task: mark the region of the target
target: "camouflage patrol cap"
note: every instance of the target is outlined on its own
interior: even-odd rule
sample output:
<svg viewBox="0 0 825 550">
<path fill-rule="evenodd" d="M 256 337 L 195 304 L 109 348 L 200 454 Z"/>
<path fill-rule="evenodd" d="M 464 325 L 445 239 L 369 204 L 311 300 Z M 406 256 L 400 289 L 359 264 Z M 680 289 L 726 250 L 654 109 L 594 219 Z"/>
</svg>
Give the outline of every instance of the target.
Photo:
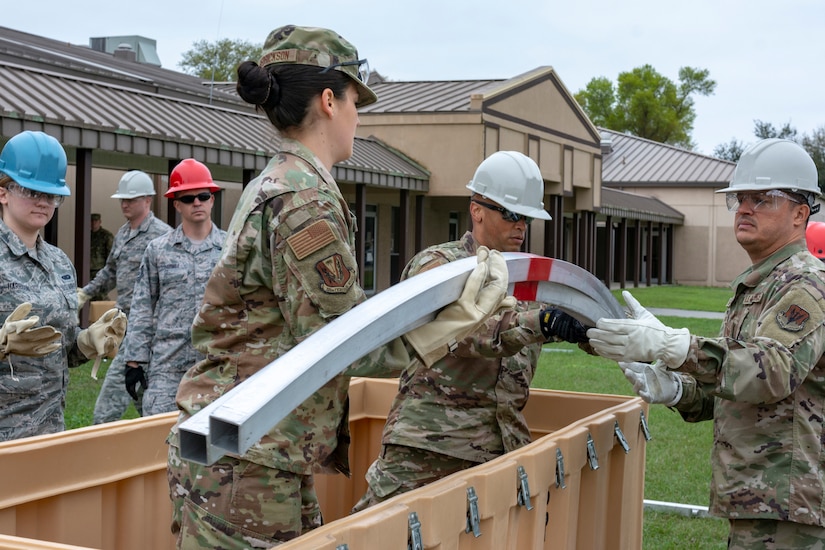
<svg viewBox="0 0 825 550">
<path fill-rule="evenodd" d="M 357 107 L 362 107 L 377 102 L 377 96 L 367 85 L 367 76 L 362 74 L 359 68 L 367 63 L 366 59 L 359 59 L 357 49 L 341 36 L 332 30 L 314 27 L 301 27 L 293 25 L 286 25 L 273 30 L 267 37 L 262 50 L 262 56 L 258 64 L 263 67 L 273 64 L 302 64 L 340 71 L 352 79 L 357 87 L 359 95 Z"/>
<path fill-rule="evenodd" d="M 91 216 L 91 220 L 93 221 L 97 221 L 101 220 L 101 215 L 98 213 L 92 213 Z"/>
</svg>

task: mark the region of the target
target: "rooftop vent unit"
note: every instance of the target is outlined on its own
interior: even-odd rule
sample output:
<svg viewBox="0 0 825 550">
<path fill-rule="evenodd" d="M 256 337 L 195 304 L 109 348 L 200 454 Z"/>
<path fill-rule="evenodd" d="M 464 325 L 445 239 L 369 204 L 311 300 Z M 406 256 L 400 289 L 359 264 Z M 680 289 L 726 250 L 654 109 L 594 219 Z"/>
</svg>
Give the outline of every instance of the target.
<svg viewBox="0 0 825 550">
<path fill-rule="evenodd" d="M 129 43 L 122 43 L 117 47 L 113 53 L 113 56 L 117 59 L 121 59 L 133 62 L 137 62 L 137 55 Z"/>
<path fill-rule="evenodd" d="M 606 136 L 602 135 L 600 142 L 600 147 L 602 155 L 607 155 L 613 151 L 613 142 L 611 137 Z"/>
<path fill-rule="evenodd" d="M 160 67 L 161 63 L 157 53 L 156 40 L 136 35 L 130 36 L 94 37 L 90 39 L 90 48 L 96 51 L 108 53 L 119 59 L 129 59 L 137 62 Z M 131 52 L 127 51 L 127 47 L 131 49 Z"/>
</svg>

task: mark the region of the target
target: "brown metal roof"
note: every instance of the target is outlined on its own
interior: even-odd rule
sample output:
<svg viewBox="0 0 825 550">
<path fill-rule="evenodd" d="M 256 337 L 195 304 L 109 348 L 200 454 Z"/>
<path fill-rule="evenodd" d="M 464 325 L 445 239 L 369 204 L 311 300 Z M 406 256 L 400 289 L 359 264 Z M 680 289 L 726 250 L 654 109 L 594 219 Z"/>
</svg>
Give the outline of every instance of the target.
<svg viewBox="0 0 825 550">
<path fill-rule="evenodd" d="M 609 216 L 662 223 L 681 225 L 684 223 L 684 215 L 677 210 L 672 208 L 656 198 L 626 192 L 610 188 L 602 187 L 602 205 L 599 213 L 604 216 Z"/>
<path fill-rule="evenodd" d="M 221 86 L 208 86 L 199 78 L 154 66 L 116 58 L 109 54 L 0 27 L 0 136 L 7 138 L 26 129 L 42 130 L 55 136 L 66 146 L 173 159 L 193 157 L 211 164 L 261 171 L 277 147 L 278 139 L 268 120 Z M 333 168 L 341 182 L 426 191 L 430 174 L 419 165 L 378 141 L 356 138 L 352 159 Z"/>
<path fill-rule="evenodd" d="M 470 111 L 470 98 L 472 94 L 485 91 L 500 84 L 504 80 L 459 80 L 451 81 L 380 82 L 369 85 L 379 97 L 379 101 L 358 110 L 363 113 L 442 112 Z"/>
<path fill-rule="evenodd" d="M 634 136 L 600 128 L 603 146 L 602 185 L 615 187 L 629 185 L 636 187 L 652 186 L 707 187 L 727 187 L 735 168 L 735 163 Z M 610 152 L 604 151 L 610 141 Z"/>
</svg>

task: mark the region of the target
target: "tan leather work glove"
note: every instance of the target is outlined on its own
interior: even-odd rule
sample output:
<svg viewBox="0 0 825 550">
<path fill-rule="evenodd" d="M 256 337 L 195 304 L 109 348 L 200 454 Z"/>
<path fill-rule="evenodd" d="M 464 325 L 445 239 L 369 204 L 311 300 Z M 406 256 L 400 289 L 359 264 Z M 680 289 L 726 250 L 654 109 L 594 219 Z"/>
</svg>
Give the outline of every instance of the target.
<svg viewBox="0 0 825 550">
<path fill-rule="evenodd" d="M 78 287 L 77 289 L 78 307 L 78 311 L 80 311 L 88 301 L 91 297 L 83 291 L 83 289 Z"/>
<path fill-rule="evenodd" d="M 476 328 L 503 305 L 512 306 L 514 300 L 505 300 L 508 283 L 508 272 L 506 262 L 500 252 L 480 246 L 477 252 L 477 265 L 466 281 L 462 294 L 457 300 L 440 311 L 433 321 L 407 332 L 404 336 L 428 367 L 451 351 L 455 350 L 457 343 L 474 332 Z"/>
<path fill-rule="evenodd" d="M 88 359 L 107 358 L 114 358 L 125 335 L 127 324 L 127 316 L 117 308 L 112 308 L 107 311 L 93 324 L 79 333 L 77 339 L 77 343 L 80 350 Z"/>
<path fill-rule="evenodd" d="M 52 327 L 48 325 L 32 328 L 40 321 L 38 316 L 27 317 L 33 307 L 30 302 L 24 302 L 17 306 L 13 312 L 8 316 L 0 330 L 0 360 L 11 354 L 33 357 L 38 357 L 46 355 L 59 349 L 61 345 L 60 341 L 62 334 Z"/>
</svg>

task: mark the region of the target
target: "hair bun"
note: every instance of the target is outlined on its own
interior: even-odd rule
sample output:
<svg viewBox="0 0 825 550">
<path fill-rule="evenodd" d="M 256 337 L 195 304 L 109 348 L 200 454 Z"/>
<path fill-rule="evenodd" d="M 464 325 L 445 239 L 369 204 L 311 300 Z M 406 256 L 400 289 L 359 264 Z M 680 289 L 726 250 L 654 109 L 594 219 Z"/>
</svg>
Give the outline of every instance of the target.
<svg viewBox="0 0 825 550">
<path fill-rule="evenodd" d="M 248 103 L 260 106 L 273 105 L 279 101 L 280 93 L 278 82 L 275 77 L 271 72 L 252 61 L 245 61 L 239 65 L 237 70 L 238 78 L 236 89 L 240 97 Z"/>
</svg>

